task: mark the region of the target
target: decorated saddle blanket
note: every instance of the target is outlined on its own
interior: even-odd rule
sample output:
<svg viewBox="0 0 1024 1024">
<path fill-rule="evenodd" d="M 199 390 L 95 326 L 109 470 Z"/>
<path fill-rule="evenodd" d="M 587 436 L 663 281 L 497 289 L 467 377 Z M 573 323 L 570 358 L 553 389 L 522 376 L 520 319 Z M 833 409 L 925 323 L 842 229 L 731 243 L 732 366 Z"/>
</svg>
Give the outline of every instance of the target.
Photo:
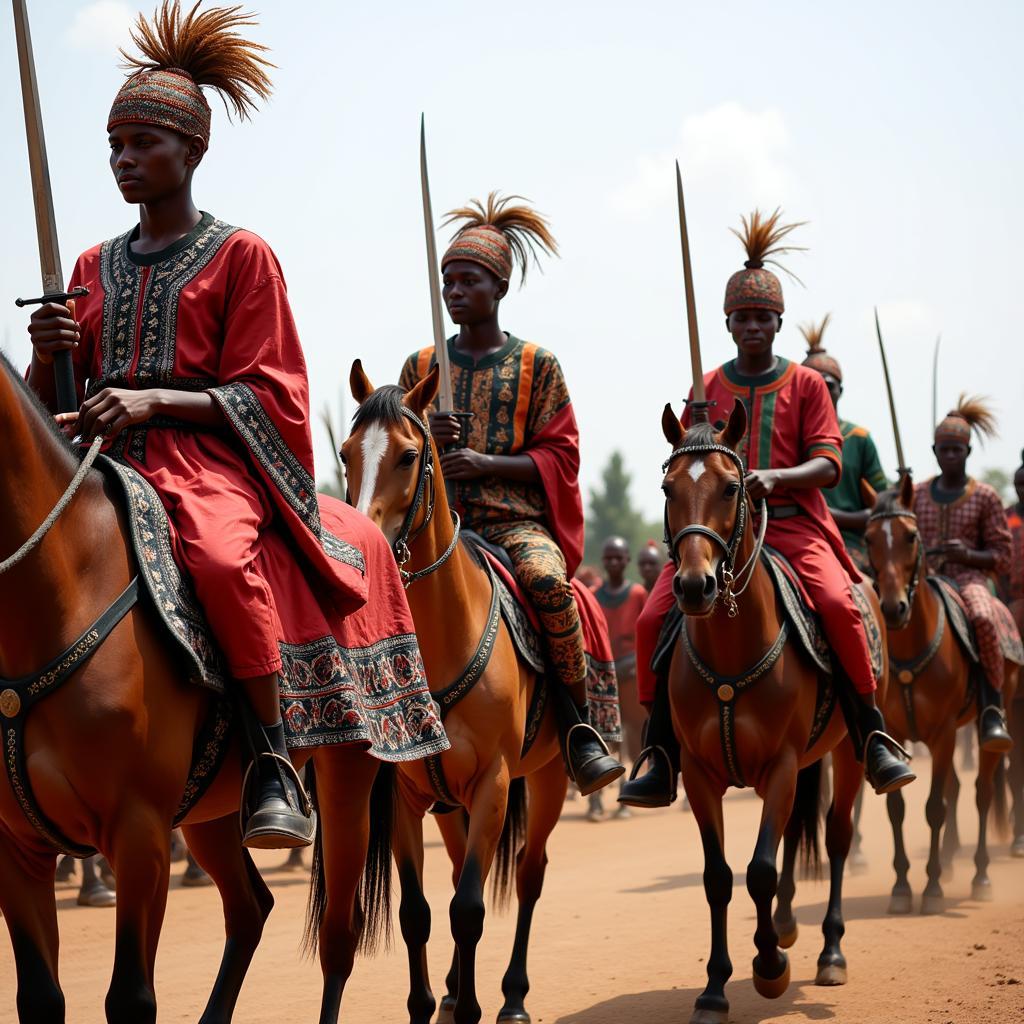
<svg viewBox="0 0 1024 1024">
<path fill-rule="evenodd" d="M 366 603 L 347 614 L 334 613 L 335 606 L 324 584 L 296 569 L 298 556 L 279 532 L 270 529 L 263 535 L 268 551 L 260 566 L 275 595 L 281 625 L 279 642 L 282 665 L 279 675 L 283 718 L 289 747 L 312 747 L 353 742 L 366 744 L 373 755 L 388 762 L 419 759 L 449 748 L 437 705 L 429 693 L 423 663 L 401 581 L 388 542 L 376 527 L 333 499 L 318 495 L 320 517 L 329 536 L 359 560 L 369 581 Z M 220 694 L 228 688 L 224 663 L 190 583 L 173 558 L 173 541 L 168 516 L 154 488 L 138 472 L 122 463 L 101 455 L 96 466 L 118 484 L 124 503 L 140 579 L 181 661 L 184 678 Z"/>
<path fill-rule="evenodd" d="M 969 619 L 966 606 L 955 581 L 947 577 L 939 575 L 929 575 L 926 579 L 942 602 L 949 622 L 959 643 L 972 661 L 978 662 L 980 658 L 975 631 Z M 993 600 L 990 605 L 995 619 L 996 633 L 1003 658 L 1017 665 L 1024 665 L 1024 645 L 1010 610 L 1001 601 Z"/>
<path fill-rule="evenodd" d="M 586 682 L 588 706 L 591 722 L 606 742 L 620 742 L 622 737 L 617 678 L 602 611 L 591 591 L 576 580 L 571 580 L 580 615 L 588 673 Z M 463 530 L 463 536 L 478 560 L 485 560 L 493 570 L 492 575 L 496 582 L 503 619 L 523 660 L 538 673 L 545 674 L 546 670 L 540 620 L 528 599 L 513 575 L 510 564 L 502 551 L 488 544 L 469 531 Z"/>
</svg>

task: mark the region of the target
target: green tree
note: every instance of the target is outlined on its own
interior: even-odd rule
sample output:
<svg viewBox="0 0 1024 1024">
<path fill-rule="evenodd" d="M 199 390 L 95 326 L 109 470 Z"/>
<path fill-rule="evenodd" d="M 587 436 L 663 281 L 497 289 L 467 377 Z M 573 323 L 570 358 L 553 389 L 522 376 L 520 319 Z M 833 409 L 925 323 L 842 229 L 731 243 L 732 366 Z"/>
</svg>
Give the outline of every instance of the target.
<svg viewBox="0 0 1024 1024">
<path fill-rule="evenodd" d="M 1004 502 L 1008 501 L 1012 490 L 1011 486 L 1013 478 L 1011 474 L 998 467 L 989 467 L 982 471 L 980 479 L 994 488 Z"/>
</svg>

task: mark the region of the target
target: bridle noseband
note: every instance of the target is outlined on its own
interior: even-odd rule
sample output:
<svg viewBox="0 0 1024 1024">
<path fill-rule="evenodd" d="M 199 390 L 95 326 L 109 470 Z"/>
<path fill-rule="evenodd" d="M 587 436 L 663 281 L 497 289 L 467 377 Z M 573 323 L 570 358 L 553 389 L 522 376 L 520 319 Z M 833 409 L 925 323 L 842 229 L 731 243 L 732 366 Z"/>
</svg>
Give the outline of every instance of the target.
<svg viewBox="0 0 1024 1024">
<path fill-rule="evenodd" d="M 732 532 L 727 541 L 718 532 L 703 524 L 695 524 L 682 528 L 673 535 L 670 531 L 668 516 L 669 500 L 666 496 L 664 515 L 665 542 L 674 565 L 679 566 L 678 546 L 685 537 L 695 535 L 706 537 L 715 543 L 723 552 L 723 558 L 719 564 L 721 596 L 725 602 L 729 617 L 736 617 L 738 610 L 736 600 L 748 587 L 753 577 L 753 571 L 763 547 L 767 526 L 767 502 L 762 498 L 760 510 L 761 521 L 756 543 L 750 557 L 737 574 L 733 572 L 737 551 L 745 533 L 748 513 L 748 501 L 743 460 L 734 450 L 721 444 L 710 443 L 676 448 L 662 465 L 662 472 L 666 473 L 676 459 L 685 455 L 697 455 L 720 454 L 732 461 L 739 473 L 739 484 L 737 494 L 737 510 Z M 736 590 L 737 582 L 745 576 L 746 580 Z"/>
<path fill-rule="evenodd" d="M 907 588 L 908 608 L 912 610 L 916 593 L 922 577 L 925 559 L 924 547 L 918 531 L 916 539 L 917 552 L 914 567 Z M 918 521 L 915 512 L 904 510 L 893 510 L 889 511 L 872 512 L 869 516 L 868 522 L 897 519 L 909 519 L 917 526 Z"/>
<path fill-rule="evenodd" d="M 433 573 L 448 561 L 458 544 L 461 526 L 460 518 L 455 510 L 451 510 L 454 531 L 452 540 L 447 548 L 436 561 L 424 569 L 409 573 L 404 567 L 411 558 L 410 546 L 425 530 L 432 520 L 436 497 L 434 473 L 432 440 L 427 422 L 406 406 L 402 406 L 402 413 L 416 425 L 424 440 L 424 444 L 414 496 L 392 548 L 406 589 L 414 582 Z M 415 519 L 426 502 L 422 523 L 414 529 Z"/>
</svg>

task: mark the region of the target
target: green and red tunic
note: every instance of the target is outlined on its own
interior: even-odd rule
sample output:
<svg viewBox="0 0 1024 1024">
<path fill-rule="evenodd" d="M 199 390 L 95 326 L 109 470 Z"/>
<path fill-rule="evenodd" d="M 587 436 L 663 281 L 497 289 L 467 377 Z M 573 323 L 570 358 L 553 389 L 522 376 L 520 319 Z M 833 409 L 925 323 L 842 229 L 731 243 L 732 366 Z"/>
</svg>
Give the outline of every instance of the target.
<svg viewBox="0 0 1024 1024">
<path fill-rule="evenodd" d="M 861 482 L 866 481 L 877 493 L 887 488 L 889 483 L 882 468 L 874 440 L 867 429 L 840 418 L 839 425 L 843 441 L 842 448 L 842 477 L 836 485 L 823 491 L 828 508 L 849 512 L 863 511 L 867 507 L 861 492 Z M 868 567 L 863 534 L 845 529 L 841 533 L 848 552 L 862 571 Z"/>
</svg>

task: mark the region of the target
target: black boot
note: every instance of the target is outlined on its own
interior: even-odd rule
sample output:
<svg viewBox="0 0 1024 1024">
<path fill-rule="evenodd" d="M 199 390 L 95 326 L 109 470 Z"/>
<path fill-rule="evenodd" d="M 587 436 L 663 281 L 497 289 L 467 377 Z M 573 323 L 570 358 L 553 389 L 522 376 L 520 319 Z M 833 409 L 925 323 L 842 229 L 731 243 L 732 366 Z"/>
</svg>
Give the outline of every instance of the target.
<svg viewBox="0 0 1024 1024">
<path fill-rule="evenodd" d="M 980 669 L 977 673 L 978 682 L 977 687 L 979 747 L 982 751 L 1004 754 L 1009 752 L 1013 746 L 1013 741 L 1007 729 L 1006 721 L 1001 692 L 992 687 L 985 672 Z"/>
<path fill-rule="evenodd" d="M 626 770 L 610 753 L 604 741 L 587 720 L 587 707 L 577 707 L 568 688 L 556 682 L 551 687 L 568 774 L 578 787 L 582 796 L 589 796 L 622 776 Z"/>
<path fill-rule="evenodd" d="M 890 793 L 903 787 L 916 779 L 916 774 L 908 767 L 909 756 L 897 742 L 887 733 L 883 715 L 878 707 L 861 703 L 861 712 L 859 718 L 859 730 L 862 740 L 860 746 L 867 781 L 878 795 Z"/>
<path fill-rule="evenodd" d="M 644 808 L 662 807 L 671 805 L 677 798 L 677 781 L 680 749 L 672 727 L 666 679 L 658 676 L 655 697 L 647 726 L 644 749 L 633 766 L 629 780 L 621 787 L 618 799 L 621 804 Z M 642 776 L 638 776 L 641 765 L 649 762 L 651 768 Z"/>
<path fill-rule="evenodd" d="M 280 849 L 310 846 L 316 832 L 316 816 L 308 796 L 288 755 L 282 721 L 273 726 L 262 726 L 253 736 L 254 756 L 247 773 L 242 795 L 243 845 L 249 848 L 264 849 Z M 245 821 L 246 810 L 250 815 Z"/>
</svg>

